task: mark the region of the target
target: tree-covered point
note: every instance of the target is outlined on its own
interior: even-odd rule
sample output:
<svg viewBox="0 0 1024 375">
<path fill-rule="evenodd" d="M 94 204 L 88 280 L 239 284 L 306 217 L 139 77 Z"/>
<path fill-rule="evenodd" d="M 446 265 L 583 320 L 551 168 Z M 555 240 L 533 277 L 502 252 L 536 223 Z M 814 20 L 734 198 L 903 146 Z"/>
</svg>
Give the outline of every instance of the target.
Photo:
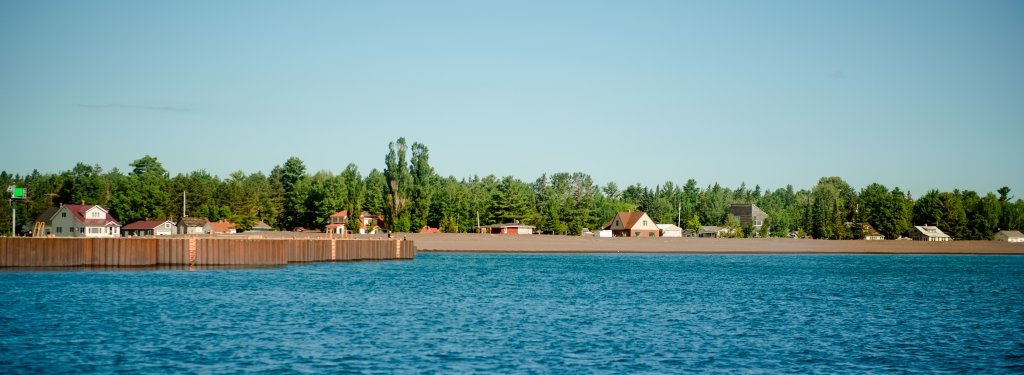
<svg viewBox="0 0 1024 375">
<path fill-rule="evenodd" d="M 157 158 L 147 155 L 129 164 L 132 169 L 126 174 L 117 169 L 105 170 L 100 166 L 78 163 L 65 172 L 45 174 L 36 171 L 24 176 L 0 172 L 0 186 L 18 185 L 28 187 L 28 201 L 18 203 L 18 224 L 32 223 L 47 208 L 61 204 L 96 204 L 106 207 L 123 224 L 146 218 L 175 220 L 182 215 L 183 199 L 187 200 L 186 215 L 234 222 L 243 230 L 262 220 L 276 229 L 324 229 L 330 214 L 344 209 L 354 216 L 364 211 L 383 216 L 385 229 L 400 232 L 416 231 L 423 226 L 439 227 L 446 232 L 472 232 L 476 226 L 516 221 L 535 226 L 540 233 L 578 235 L 584 228 L 599 229 L 618 211 L 645 210 L 657 223 L 671 223 L 694 231 L 703 226 L 738 226 L 728 213 L 730 203 L 754 203 L 770 216 L 759 234 L 748 228 L 735 228 L 739 234 L 784 237 L 794 232 L 825 239 L 855 239 L 865 222 L 889 239 L 907 235 L 913 225 L 935 225 L 956 239 L 988 239 L 998 230 L 1024 230 L 1024 201 L 1011 197 L 1009 187 L 981 195 L 972 191 L 929 191 L 915 200 L 910 193 L 874 182 L 858 191 L 838 177 L 825 177 L 808 189 L 795 190 L 792 186 L 770 190 L 757 185 L 752 189 L 743 184 L 734 189 L 714 183 L 702 188 L 691 178 L 681 185 L 671 182 L 651 187 L 633 184 L 622 189 L 612 181 L 600 186 L 585 172 L 545 173 L 532 182 L 509 176 L 441 177 L 430 163 L 428 146 L 400 138 L 388 145 L 383 170 L 374 169 L 363 175 L 355 164 L 347 164 L 338 175 L 330 171 L 308 172 L 303 161 L 295 156 L 272 168 L 270 174 L 235 172 L 224 178 L 199 170 L 170 176 Z M 10 235 L 11 221 L 10 201 L 0 201 L 0 233 Z"/>
</svg>

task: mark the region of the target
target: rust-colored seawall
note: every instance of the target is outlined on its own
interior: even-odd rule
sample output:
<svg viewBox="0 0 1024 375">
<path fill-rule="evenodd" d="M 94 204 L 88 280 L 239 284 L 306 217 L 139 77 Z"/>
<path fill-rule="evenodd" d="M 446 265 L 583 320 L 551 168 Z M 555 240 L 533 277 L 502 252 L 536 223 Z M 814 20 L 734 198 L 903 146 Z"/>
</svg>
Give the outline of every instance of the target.
<svg viewBox="0 0 1024 375">
<path fill-rule="evenodd" d="M 87 266 L 119 267 L 173 265 L 281 265 L 297 262 L 311 262 L 413 259 L 416 253 L 413 241 L 405 239 L 336 239 L 304 238 L 282 239 L 252 239 L 180 237 L 176 238 L 20 238 L 2 237 L 0 241 L 0 267 L 64 267 Z"/>
</svg>

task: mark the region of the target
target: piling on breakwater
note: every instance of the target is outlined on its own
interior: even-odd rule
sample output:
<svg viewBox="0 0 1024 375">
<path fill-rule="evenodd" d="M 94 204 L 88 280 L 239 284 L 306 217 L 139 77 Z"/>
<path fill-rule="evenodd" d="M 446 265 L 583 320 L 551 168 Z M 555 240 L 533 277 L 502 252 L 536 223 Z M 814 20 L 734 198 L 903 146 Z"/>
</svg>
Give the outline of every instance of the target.
<svg viewBox="0 0 1024 375">
<path fill-rule="evenodd" d="M 0 239 L 0 267 L 74 267 L 78 266 L 123 267 L 169 265 L 245 265 L 260 266 L 307 262 L 378 260 L 408 260 L 415 258 L 416 250 L 412 240 L 394 238 L 384 239 L 289 238 L 285 239 L 180 237 L 170 238 L 51 238 L 5 237 Z"/>
</svg>

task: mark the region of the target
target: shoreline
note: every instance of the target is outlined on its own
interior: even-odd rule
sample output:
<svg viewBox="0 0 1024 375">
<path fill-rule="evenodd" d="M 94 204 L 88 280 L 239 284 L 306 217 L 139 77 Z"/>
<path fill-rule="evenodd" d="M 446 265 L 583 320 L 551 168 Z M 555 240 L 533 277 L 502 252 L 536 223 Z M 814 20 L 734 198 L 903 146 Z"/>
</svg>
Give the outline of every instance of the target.
<svg viewBox="0 0 1024 375">
<path fill-rule="evenodd" d="M 446 234 L 418 234 L 396 234 L 414 241 L 417 251 L 445 253 L 493 253 L 556 254 L 588 253 L 603 254 L 626 253 L 649 254 L 880 254 L 987 255 L 1024 255 L 1024 243 L 1012 243 L 992 241 L 969 241 L 927 242 L 898 240 L 876 241 L 854 240 L 822 240 L 767 238 L 763 239 L 691 238 L 608 238 L 544 235 Z"/>
</svg>

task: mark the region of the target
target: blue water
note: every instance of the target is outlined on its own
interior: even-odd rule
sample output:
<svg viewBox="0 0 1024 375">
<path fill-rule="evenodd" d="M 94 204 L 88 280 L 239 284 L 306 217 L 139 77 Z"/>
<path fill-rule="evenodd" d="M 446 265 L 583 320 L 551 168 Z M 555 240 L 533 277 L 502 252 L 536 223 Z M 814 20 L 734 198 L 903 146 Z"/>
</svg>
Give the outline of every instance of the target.
<svg viewBox="0 0 1024 375">
<path fill-rule="evenodd" d="M 132 372 L 157 373 L 315 372 L 574 373 L 785 372 L 957 372 L 1024 373 L 1024 256 L 748 255 L 541 255 L 420 253 L 414 261 L 307 264 L 265 269 L 0 272 L 0 373 Z"/>
</svg>

